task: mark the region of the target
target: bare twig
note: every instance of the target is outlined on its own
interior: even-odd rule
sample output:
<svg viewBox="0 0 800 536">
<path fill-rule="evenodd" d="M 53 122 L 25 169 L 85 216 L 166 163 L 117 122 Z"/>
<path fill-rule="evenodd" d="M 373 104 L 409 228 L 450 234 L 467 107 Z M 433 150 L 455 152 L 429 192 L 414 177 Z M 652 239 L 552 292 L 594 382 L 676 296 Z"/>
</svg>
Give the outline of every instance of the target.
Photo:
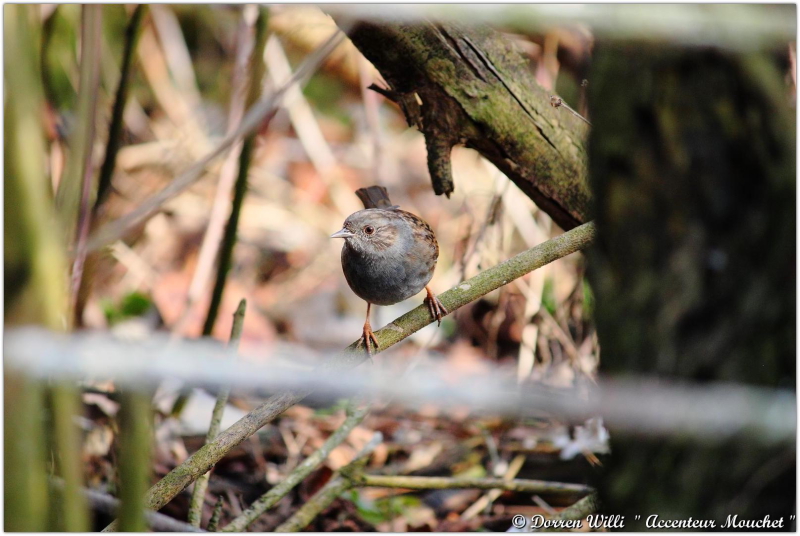
<svg viewBox="0 0 800 536">
<path fill-rule="evenodd" d="M 194 71 L 193 64 L 180 24 L 174 12 L 169 6 L 159 5 L 152 5 L 152 19 L 157 30 L 159 39 L 163 47 L 166 61 L 173 81 L 179 94 L 188 101 L 190 112 L 195 112 L 201 106 L 202 100 Z"/>
<path fill-rule="evenodd" d="M 502 494 L 503 488 L 495 488 L 487 492 L 461 514 L 461 519 L 469 520 L 478 515 L 489 507 Z M 513 459 L 503 477 L 503 481 L 510 481 L 514 479 L 521 469 L 525 461 L 526 457 L 522 453 Z"/>
<path fill-rule="evenodd" d="M 285 102 L 289 116 L 295 131 L 304 149 L 330 196 L 340 213 L 347 214 L 352 213 L 353 203 L 352 194 L 336 174 L 336 158 L 324 137 L 311 107 L 299 87 L 295 86 L 287 91 Z M 264 51 L 264 59 L 272 82 L 277 88 L 292 76 L 291 67 L 279 40 L 272 34 Z"/>
<path fill-rule="evenodd" d="M 306 477 L 328 456 L 333 449 L 345 440 L 350 432 L 363 421 L 369 410 L 369 406 L 362 407 L 348 412 L 348 416 L 344 422 L 324 443 L 321 447 L 301 463 L 285 478 L 256 501 L 245 511 L 228 525 L 223 528 L 221 532 L 242 532 L 263 513 L 273 506 Z"/>
<path fill-rule="evenodd" d="M 418 490 L 445 489 L 499 489 L 514 492 L 559 495 L 584 495 L 589 493 L 593 490 L 585 485 L 524 479 L 482 478 L 439 477 L 402 476 L 372 475 L 362 474 L 353 478 L 358 486 L 413 489 Z"/>
<path fill-rule="evenodd" d="M 580 520 L 598 511 L 599 507 L 597 494 L 593 492 L 555 514 L 547 517 L 550 520 Z M 554 527 L 552 528 L 542 528 L 543 532 L 557 531 L 562 529 Z"/>
<path fill-rule="evenodd" d="M 263 404 L 249 413 L 232 426 L 223 432 L 212 442 L 203 447 L 180 465 L 174 469 L 148 491 L 145 498 L 148 505 L 153 509 L 159 509 L 169 502 L 172 498 L 207 471 L 227 454 L 230 450 L 255 433 L 267 423 L 275 419 L 288 408 L 302 400 L 309 393 L 305 392 L 287 392 L 272 397 Z M 117 530 L 118 522 L 116 521 L 103 530 L 108 532 Z"/>
<path fill-rule="evenodd" d="M 154 531 L 165 532 L 206 532 L 168 516 L 147 509 L 144 514 L 148 527 Z M 79 491 L 85 498 L 93 509 L 111 515 L 116 515 L 119 511 L 121 504 L 119 500 L 108 494 L 95 490 L 83 488 Z M 65 487 L 62 480 L 53 477 L 49 483 L 55 488 L 61 490 Z"/>
<path fill-rule="evenodd" d="M 586 123 L 591 126 L 590 121 L 584 117 L 564 102 L 562 98 L 555 96 L 551 96 L 550 102 L 552 107 L 557 108 L 564 108 L 576 117 L 580 119 Z"/>
<path fill-rule="evenodd" d="M 336 158 L 324 137 L 311 107 L 299 87 L 295 86 L 287 91 L 285 102 L 290 119 L 297 135 L 311 162 L 319 174 L 324 177 L 336 164 Z M 263 63 L 267 65 L 270 81 L 276 88 L 292 77 L 291 67 L 278 37 L 275 34 L 271 35 L 263 52 Z"/>
<path fill-rule="evenodd" d="M 591 493 L 574 504 L 560 511 L 555 517 L 566 520 L 571 520 L 582 519 L 595 512 L 598 510 L 598 498 L 595 493 Z"/>
<path fill-rule="evenodd" d="M 119 81 L 113 107 L 105 155 L 99 174 L 97 194 L 93 210 L 95 215 L 107 196 L 111 185 L 116 159 L 121 143 L 124 112 L 128 97 L 129 85 L 132 72 L 133 59 L 141 27 L 141 23 L 148 7 L 142 3 L 135 7 L 125 32 L 125 40 Z"/>
<path fill-rule="evenodd" d="M 202 333 L 207 336 L 212 333 L 222 298 L 235 243 L 241 209 L 247 189 L 247 180 L 256 136 L 256 132 L 250 132 L 243 141 L 239 159 L 238 174 L 236 179 L 230 215 L 225 230 L 220 247 L 216 278 L 209 306 Z M 252 107 L 256 102 L 261 91 L 263 72 L 263 63 L 261 59 L 267 38 L 267 10 L 261 7 L 256 24 L 256 30 L 255 43 L 250 63 L 250 85 L 246 102 L 248 107 Z M 268 115 L 267 120 L 272 118 Z"/>
<path fill-rule="evenodd" d="M 203 506 L 210 476 L 210 470 L 198 478 L 194 485 L 188 515 L 188 521 L 191 525 L 199 528 L 201 523 Z M 212 414 L 211 421 L 206 438 L 206 443 L 213 441 L 219 433 L 221 423 L 225 407 L 227 403 L 230 391 L 229 386 L 219 390 Z M 242 332 L 246 307 L 246 300 L 242 299 L 233 317 L 233 323 L 228 348 L 233 354 L 237 351 Z"/>
<path fill-rule="evenodd" d="M 231 194 L 237 174 L 238 164 L 242 143 L 239 139 L 231 148 L 221 168 L 214 200 L 209 214 L 208 223 L 198 255 L 198 259 L 187 294 L 181 315 L 171 328 L 174 337 L 179 337 L 186 322 L 190 317 L 194 304 L 204 291 L 210 279 L 222 240 L 225 226 L 225 215 L 229 213 L 231 202 Z M 257 6 L 249 4 L 243 7 L 243 15 L 240 27 L 234 71 L 227 133 L 232 133 L 239 127 L 247 105 L 247 73 L 255 42 L 255 26 L 259 11 Z"/>
<path fill-rule="evenodd" d="M 95 122 L 99 84 L 102 19 L 102 6 L 85 5 L 82 9 L 80 86 L 78 94 L 78 126 L 71 140 L 71 154 L 66 176 L 61 180 L 57 194 L 57 201 L 61 208 L 65 230 L 69 233 L 74 227 L 76 231 L 74 254 L 70 286 L 70 316 L 76 312 L 76 307 L 87 251 L 87 241 L 92 212 L 89 206 L 93 172 L 92 160 L 95 132 Z M 77 226 L 73 226 L 77 215 Z"/>
<path fill-rule="evenodd" d="M 290 87 L 306 79 L 338 44 L 344 39 L 344 34 L 337 30 L 330 38 L 313 53 L 307 57 L 294 73 L 289 81 L 251 107 L 245 115 L 241 125 L 236 131 L 227 135 L 215 148 L 177 177 L 161 191 L 147 199 L 127 215 L 101 228 L 90 237 L 88 249 L 94 250 L 104 246 L 123 236 L 128 229 L 154 215 L 162 205 L 182 192 L 197 181 L 210 163 L 223 153 L 241 137 L 249 134 L 257 129 L 266 117 L 273 113 Z"/>
<path fill-rule="evenodd" d="M 4 376 L 4 432 L 6 439 L 4 446 L 4 487 L 15 492 L 5 494 L 4 507 L 5 512 L 4 527 L 6 531 L 37 532 L 48 530 L 48 514 L 52 506 L 47 488 L 46 450 L 46 436 L 42 415 L 44 411 L 44 391 L 42 382 L 33 381 L 21 374 L 10 374 L 6 372 Z M 17 24 L 26 21 L 16 19 Z M 21 9 L 27 6 L 16 6 Z"/>
<path fill-rule="evenodd" d="M 247 185 L 247 180 L 255 133 L 251 133 L 243 140 L 239 139 L 233 146 L 222 168 L 216 195 L 209 219 L 209 224 L 201 246 L 197 267 L 188 290 L 183 312 L 173 327 L 173 341 L 179 337 L 186 321 L 190 318 L 192 306 L 206 286 L 216 259 L 217 263 L 217 272 L 202 332 L 204 336 L 212 334 L 220 306 L 235 243 L 239 217 Z M 240 48 L 244 50 L 244 71 L 249 71 L 249 78 L 242 72 L 241 88 L 234 88 L 228 133 L 236 131 L 241 123 L 244 110 L 255 103 L 262 88 L 263 69 L 261 58 L 266 41 L 267 9 L 250 5 L 257 11 L 251 25 L 252 35 L 250 41 L 243 39 Z M 171 416 L 179 416 L 191 395 L 191 389 L 184 387 L 173 404 Z M 247 20 L 248 6 L 245 6 L 244 13 Z M 233 199 L 229 198 L 233 188 Z M 271 120 L 271 114 L 265 121 Z M 229 215 L 225 221 L 225 212 Z"/>
<path fill-rule="evenodd" d="M 372 83 L 372 72 L 374 68 L 364 56 L 359 54 L 358 61 L 359 81 L 361 86 L 362 98 L 366 122 L 373 148 L 372 159 L 372 171 L 376 184 L 387 184 L 389 169 L 386 151 L 386 142 L 380 118 L 380 101 L 376 93 L 386 96 L 386 91 Z"/>
<path fill-rule="evenodd" d="M 45 104 L 40 66 L 40 39 L 35 14 L 39 6 L 11 4 L 4 7 L 4 125 L 4 197 L 5 273 L 25 273 L 25 278 L 5 287 L 5 330 L 13 323 L 39 324 L 54 330 L 62 330 L 67 301 L 67 287 L 64 275 L 67 271 L 62 235 L 52 232 L 58 224 L 43 164 L 46 154 L 41 114 Z M 50 506 L 46 477 L 47 446 L 43 413 L 43 384 L 4 368 L 3 382 L 4 418 L 4 503 L 4 527 L 5 531 L 32 532 L 51 530 L 48 525 Z"/>
<path fill-rule="evenodd" d="M 224 505 L 222 496 L 220 495 L 217 500 L 208 523 L 207 528 L 208 532 L 216 532 L 218 527 L 221 516 L 222 510 Z"/>
<path fill-rule="evenodd" d="M 327 484 L 286 521 L 275 529 L 275 532 L 296 532 L 302 530 L 321 512 L 346 490 L 366 486 L 421 490 L 440 489 L 474 489 L 501 490 L 525 493 L 544 493 L 561 496 L 586 495 L 591 493 L 592 489 L 586 486 L 575 484 L 529 480 L 514 480 L 494 478 L 459 478 L 368 475 L 362 473 L 368 455 L 382 440 L 377 432 L 373 438 L 356 457 L 353 461 L 335 474 Z"/>
<path fill-rule="evenodd" d="M 200 101 L 193 100 L 190 92 L 180 91 L 177 86 L 182 82 L 176 80 L 176 76 L 182 78 L 182 74 L 178 73 L 174 76 L 174 66 L 170 62 L 176 57 L 167 48 L 172 48 L 174 43 L 170 35 L 166 35 L 167 41 L 161 45 L 156 34 L 157 28 L 149 25 L 144 27 L 137 50 L 142 71 L 163 111 L 172 124 L 177 135 L 186 142 L 189 158 L 199 158 L 211 148 L 198 108 Z M 161 10 L 160 15 L 165 13 Z"/>
<path fill-rule="evenodd" d="M 94 272 L 98 262 L 97 253 L 87 254 L 86 245 L 88 234 L 98 226 L 98 216 L 102 205 L 107 198 L 110 191 L 118 153 L 122 142 L 122 133 L 133 62 L 133 57 L 141 27 L 141 23 L 147 8 L 141 4 L 135 7 L 125 32 L 125 42 L 116 95 L 113 106 L 104 159 L 100 169 L 95 202 L 88 216 L 83 218 L 79 227 L 78 244 L 73 271 L 74 288 L 72 292 L 74 325 L 81 326 L 84 308 L 94 282 Z M 108 69 L 103 69 L 108 76 Z"/>
<path fill-rule="evenodd" d="M 130 532 L 143 532 L 146 528 L 144 512 L 146 508 L 143 494 L 150 479 L 150 454 L 152 438 L 151 423 L 151 395 L 142 393 L 124 392 L 119 416 L 120 416 L 119 467 L 121 486 L 120 494 L 121 506 L 119 517 L 119 526 L 121 531 Z"/>
<path fill-rule="evenodd" d="M 349 464 L 339 470 L 329 481 L 325 486 L 312 497 L 293 515 L 286 521 L 276 528 L 274 532 L 297 532 L 303 529 L 320 513 L 345 491 L 353 487 L 356 483 L 354 475 L 362 470 L 372 452 L 383 440 L 381 432 L 376 432 L 371 439 Z"/>
<path fill-rule="evenodd" d="M 89 527 L 89 521 L 86 502 L 85 498 L 78 492 L 82 485 L 81 455 L 80 448 L 81 441 L 78 429 L 75 425 L 74 420 L 78 414 L 79 399 L 76 387 L 70 382 L 61 382 L 53 384 L 50 395 L 52 410 L 53 433 L 59 472 L 64 482 L 64 492 L 56 503 L 60 512 L 60 525 L 59 530 L 67 532 L 80 532 L 87 531 Z"/>
</svg>

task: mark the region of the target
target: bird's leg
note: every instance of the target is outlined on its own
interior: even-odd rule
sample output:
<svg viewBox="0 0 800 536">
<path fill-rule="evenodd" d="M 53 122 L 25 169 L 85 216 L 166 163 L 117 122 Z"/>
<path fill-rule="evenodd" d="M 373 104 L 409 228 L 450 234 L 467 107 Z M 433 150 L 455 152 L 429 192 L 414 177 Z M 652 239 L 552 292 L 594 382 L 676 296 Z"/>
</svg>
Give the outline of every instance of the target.
<svg viewBox="0 0 800 536">
<path fill-rule="evenodd" d="M 379 347 L 379 344 L 374 334 L 371 329 L 370 320 L 369 322 L 370 315 L 371 303 L 368 303 L 366 318 L 363 328 L 362 338 L 364 342 L 368 356 L 369 356 L 371 360 L 372 354 L 371 344 L 374 344 L 375 349 Z"/>
<path fill-rule="evenodd" d="M 427 305 L 432 317 L 436 320 L 439 326 L 441 325 L 441 319 L 448 314 L 447 310 L 438 298 L 434 294 L 428 286 L 425 286 L 427 296 L 423 302 Z"/>
</svg>

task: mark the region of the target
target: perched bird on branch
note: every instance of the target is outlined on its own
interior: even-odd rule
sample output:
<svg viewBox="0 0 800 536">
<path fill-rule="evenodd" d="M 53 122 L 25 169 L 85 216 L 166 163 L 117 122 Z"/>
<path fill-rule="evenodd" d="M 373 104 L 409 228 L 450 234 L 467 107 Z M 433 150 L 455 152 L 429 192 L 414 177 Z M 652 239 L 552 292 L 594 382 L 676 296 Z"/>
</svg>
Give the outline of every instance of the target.
<svg viewBox="0 0 800 536">
<path fill-rule="evenodd" d="M 371 305 L 391 305 L 412 297 L 424 288 L 428 292 L 425 301 L 432 316 L 440 325 L 442 317 L 449 313 L 427 285 L 432 278 L 439 252 L 438 244 L 434 232 L 428 224 L 417 216 L 392 205 L 385 188 L 379 186 L 357 189 L 356 194 L 363 202 L 365 209 L 354 213 L 347 218 L 342 229 L 333 234 L 330 238 L 343 238 L 345 242 L 341 254 L 342 267 L 346 279 L 353 292 L 367 302 L 367 312 L 362 337 L 368 354 L 372 356 L 372 345 L 379 348 L 379 343 L 372 331 L 369 320 Z"/>
</svg>

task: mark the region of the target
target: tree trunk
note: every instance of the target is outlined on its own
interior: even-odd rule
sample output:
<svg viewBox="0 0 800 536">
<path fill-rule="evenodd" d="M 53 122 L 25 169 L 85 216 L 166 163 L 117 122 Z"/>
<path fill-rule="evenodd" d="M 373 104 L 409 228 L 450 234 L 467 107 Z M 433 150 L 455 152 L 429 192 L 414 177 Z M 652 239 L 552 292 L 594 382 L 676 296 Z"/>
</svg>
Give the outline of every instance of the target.
<svg viewBox="0 0 800 536">
<path fill-rule="evenodd" d="M 589 145 L 589 166 L 599 240 L 589 253 L 588 276 L 596 296 L 596 319 L 602 355 L 601 372 L 612 375 L 641 374 L 683 382 L 725 381 L 774 388 L 795 388 L 795 230 L 795 115 L 788 105 L 788 91 L 774 62 L 763 54 L 736 55 L 711 49 L 680 49 L 654 45 L 600 43 L 594 54 L 589 99 L 594 124 Z M 676 436 L 666 441 L 621 436 L 612 432 L 611 452 L 598 492 L 607 513 L 626 515 L 625 530 L 642 530 L 648 515 L 658 514 L 662 519 L 714 519 L 719 529 L 729 514 L 744 519 L 783 516 L 785 529 L 795 508 L 795 445 L 768 446 L 752 435 L 721 439 L 717 444 L 697 444 Z"/>
<path fill-rule="evenodd" d="M 584 141 L 589 126 L 565 110 L 551 107 L 549 94 L 538 85 L 523 57 L 506 37 L 486 27 L 465 29 L 451 24 L 392 25 L 360 23 L 349 35 L 354 44 L 377 68 L 391 87 L 380 92 L 400 105 L 410 126 L 416 126 L 424 134 L 428 153 L 428 165 L 435 193 L 449 195 L 454 189 L 450 163 L 450 151 L 454 145 L 461 144 L 475 149 L 492 162 L 566 231 L 589 220 L 590 194 L 587 182 Z"/>
</svg>

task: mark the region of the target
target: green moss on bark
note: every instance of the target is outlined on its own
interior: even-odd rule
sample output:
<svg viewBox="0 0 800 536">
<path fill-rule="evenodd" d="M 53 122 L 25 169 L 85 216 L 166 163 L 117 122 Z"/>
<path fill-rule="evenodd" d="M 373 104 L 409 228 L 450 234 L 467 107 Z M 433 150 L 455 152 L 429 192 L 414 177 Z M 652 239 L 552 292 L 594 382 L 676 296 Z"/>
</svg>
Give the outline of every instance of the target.
<svg viewBox="0 0 800 536">
<path fill-rule="evenodd" d="M 485 27 L 465 29 L 452 24 L 382 25 L 363 23 L 349 34 L 353 42 L 380 71 L 400 100 L 402 95 L 416 93 L 421 96 L 423 121 L 421 129 L 429 143 L 460 143 L 475 149 L 496 165 L 563 228 L 570 229 L 589 219 L 591 195 L 587 184 L 584 142 L 588 127 L 573 115 L 550 106 L 550 94 L 539 86 L 520 54 L 506 37 Z M 430 165 L 435 192 L 449 194 L 453 187 L 452 178 L 437 171 L 444 166 Z M 416 125 L 415 119 L 406 115 L 410 125 Z M 435 113 L 425 113 L 428 108 L 435 108 Z"/>
</svg>

